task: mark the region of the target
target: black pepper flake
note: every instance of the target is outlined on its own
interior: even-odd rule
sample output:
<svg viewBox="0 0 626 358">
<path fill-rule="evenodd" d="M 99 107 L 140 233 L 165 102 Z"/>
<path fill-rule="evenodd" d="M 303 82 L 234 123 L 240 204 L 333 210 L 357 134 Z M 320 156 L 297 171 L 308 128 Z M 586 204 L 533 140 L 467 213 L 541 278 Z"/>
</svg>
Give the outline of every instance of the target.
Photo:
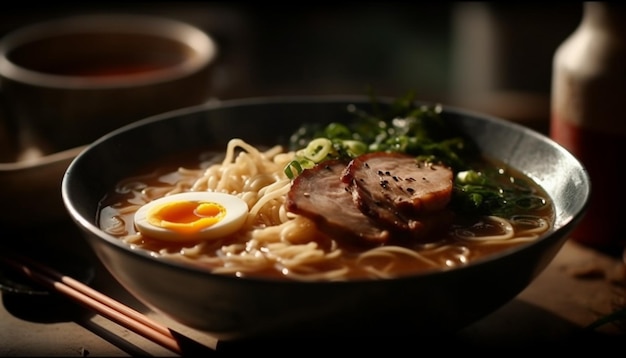
<svg viewBox="0 0 626 358">
<path fill-rule="evenodd" d="M 398 182 L 399 180 L 400 179 L 396 176 L 394 176 L 392 177 L 394 181 Z"/>
<path fill-rule="evenodd" d="M 405 189 L 407 190 L 407 192 L 411 193 L 411 194 L 415 192 L 415 190 L 414 189 L 409 187 L 410 188 Z"/>
<path fill-rule="evenodd" d="M 377 173 L 379 176 L 383 176 L 385 174 L 380 170 L 379 169 Z"/>
</svg>

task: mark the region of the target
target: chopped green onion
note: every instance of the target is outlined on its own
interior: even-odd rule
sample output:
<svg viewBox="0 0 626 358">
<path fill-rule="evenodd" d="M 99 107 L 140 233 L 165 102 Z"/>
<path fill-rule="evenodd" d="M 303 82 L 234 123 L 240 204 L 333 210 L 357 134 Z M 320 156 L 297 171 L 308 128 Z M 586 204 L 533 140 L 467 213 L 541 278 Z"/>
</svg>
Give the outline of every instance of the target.
<svg viewBox="0 0 626 358">
<path fill-rule="evenodd" d="M 345 150 L 350 157 L 355 157 L 366 153 L 368 148 L 366 144 L 364 142 L 355 140 L 344 140 L 340 142 L 340 144 L 342 149 Z"/>
<path fill-rule="evenodd" d="M 322 161 L 330 154 L 333 149 L 333 146 L 331 140 L 324 138 L 317 138 L 308 143 L 307 147 L 300 151 L 298 151 L 296 155 L 306 158 L 314 163 L 318 163 Z"/>
<path fill-rule="evenodd" d="M 302 173 L 303 169 L 299 161 L 295 160 L 293 160 L 284 168 L 284 172 L 289 179 L 293 179 L 294 178 L 301 173 Z M 296 173 L 291 169 L 294 168 Z"/>
</svg>

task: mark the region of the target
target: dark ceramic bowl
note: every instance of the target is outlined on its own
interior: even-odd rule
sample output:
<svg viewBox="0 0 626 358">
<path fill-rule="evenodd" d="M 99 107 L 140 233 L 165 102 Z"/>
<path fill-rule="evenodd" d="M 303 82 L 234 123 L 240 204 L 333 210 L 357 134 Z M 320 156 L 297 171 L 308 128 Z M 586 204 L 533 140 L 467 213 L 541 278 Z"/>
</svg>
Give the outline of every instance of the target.
<svg viewBox="0 0 626 358">
<path fill-rule="evenodd" d="M 116 183 L 152 160 L 209 144 L 223 150 L 230 138 L 239 137 L 251 143 L 273 145 L 284 140 L 303 123 L 347 120 L 346 105 L 351 104 L 367 106 L 370 100 L 364 96 L 347 97 L 300 97 L 233 100 L 175 111 L 149 118 L 110 133 L 90 145 L 72 161 L 63 179 L 62 194 L 66 208 L 103 264 L 126 289 L 149 307 L 193 328 L 205 331 L 224 341 L 228 341 L 289 332 L 308 332 L 356 335 L 370 332 L 394 334 L 400 332 L 418 335 L 454 332 L 482 318 L 510 301 L 532 282 L 553 259 L 585 212 L 590 192 L 590 182 L 584 167 L 568 152 L 545 136 L 512 122 L 444 106 L 444 115 L 451 123 L 473 137 L 485 154 L 504 161 L 536 180 L 554 200 L 557 219 L 552 229 L 535 241 L 456 269 L 394 279 L 348 282 L 297 282 L 233 277 L 209 273 L 197 268 L 156 259 L 145 252 L 131 248 L 98 228 L 96 218 L 99 201 Z"/>
</svg>

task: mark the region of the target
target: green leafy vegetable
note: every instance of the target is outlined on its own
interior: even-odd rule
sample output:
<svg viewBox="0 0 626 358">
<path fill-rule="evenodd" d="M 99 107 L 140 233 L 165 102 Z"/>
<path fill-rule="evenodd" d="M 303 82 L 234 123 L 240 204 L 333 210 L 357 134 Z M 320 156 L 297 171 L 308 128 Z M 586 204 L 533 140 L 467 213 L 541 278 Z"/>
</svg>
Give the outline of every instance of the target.
<svg viewBox="0 0 626 358">
<path fill-rule="evenodd" d="M 451 205 L 459 212 L 478 214 L 506 216 L 510 217 L 514 214 L 543 207 L 547 204 L 545 198 L 536 195 L 529 183 L 508 174 L 504 169 L 495 167 L 478 170 L 471 170 L 458 172 L 455 179 L 453 197 Z"/>
<path fill-rule="evenodd" d="M 477 152 L 473 144 L 459 133 L 454 132 L 446 124 L 441 115 L 442 106 L 418 104 L 414 99 L 413 92 L 394 101 L 384 112 L 375 99 L 372 99 L 372 111 L 368 112 L 355 106 L 349 106 L 348 111 L 354 115 L 355 120 L 349 124 L 333 122 L 323 127 L 313 124 L 303 126 L 290 137 L 290 148 L 297 151 L 295 160 L 299 165 L 291 162 L 284 172 L 292 179 L 302 170 L 328 159 L 350 159 L 369 152 L 400 152 L 414 155 L 421 160 L 441 162 L 459 170 L 467 167 L 466 159 Z"/>
</svg>

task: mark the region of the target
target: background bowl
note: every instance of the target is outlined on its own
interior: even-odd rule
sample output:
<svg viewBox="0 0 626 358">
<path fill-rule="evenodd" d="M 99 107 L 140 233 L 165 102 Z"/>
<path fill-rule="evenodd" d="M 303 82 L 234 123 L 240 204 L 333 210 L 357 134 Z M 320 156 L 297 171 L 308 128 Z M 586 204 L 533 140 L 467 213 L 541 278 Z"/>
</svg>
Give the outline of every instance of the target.
<svg viewBox="0 0 626 358">
<path fill-rule="evenodd" d="M 60 185 L 63 174 L 74 157 L 87 144 L 107 133 L 128 123 L 163 112 L 208 102 L 213 96 L 212 86 L 218 54 L 218 44 L 211 35 L 188 23 L 165 17 L 109 13 L 67 16 L 36 23 L 15 30 L 0 38 L 0 187 L 8 189 L 0 192 L 0 222 L 10 225 L 33 225 L 68 219 L 60 198 Z"/>
<path fill-rule="evenodd" d="M 582 165 L 568 152 L 545 136 L 509 121 L 444 106 L 444 116 L 476 140 L 484 154 L 504 161 L 537 181 L 555 201 L 556 221 L 552 229 L 535 241 L 456 269 L 387 280 L 344 282 L 292 282 L 222 276 L 180 264 L 155 259 L 145 252 L 130 249 L 127 245 L 99 230 L 96 220 L 97 204 L 116 182 L 155 159 L 209 145 L 222 150 L 231 138 L 238 137 L 257 145 L 285 142 L 293 131 L 305 122 L 324 122 L 348 120 L 347 105 L 369 106 L 369 97 L 359 96 L 243 99 L 192 107 L 152 117 L 116 130 L 93 143 L 70 164 L 62 183 L 62 196 L 68 211 L 103 264 L 126 289 L 149 307 L 191 327 L 208 332 L 225 341 L 277 334 L 312 332 L 344 335 L 389 334 L 430 335 L 456 331 L 494 311 L 515 297 L 550 263 L 586 210 L 590 189 L 589 179 Z"/>
</svg>

